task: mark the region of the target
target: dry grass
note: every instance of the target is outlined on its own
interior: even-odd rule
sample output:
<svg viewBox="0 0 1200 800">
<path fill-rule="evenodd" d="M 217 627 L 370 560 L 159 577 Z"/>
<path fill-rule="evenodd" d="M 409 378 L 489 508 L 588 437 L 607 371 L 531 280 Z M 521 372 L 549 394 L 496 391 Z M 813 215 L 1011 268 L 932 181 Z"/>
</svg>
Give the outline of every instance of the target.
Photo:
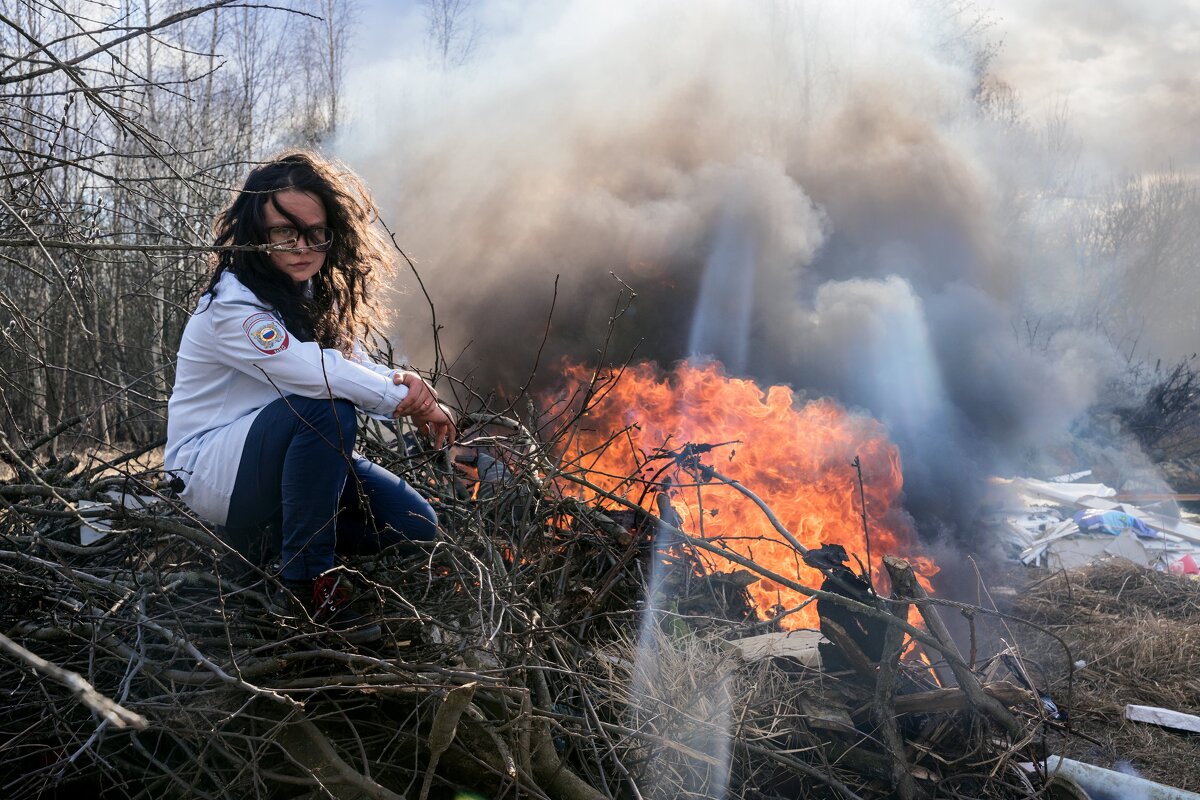
<svg viewBox="0 0 1200 800">
<path fill-rule="evenodd" d="M 1055 573 L 1032 585 L 1016 603 L 1016 612 L 1047 627 L 1068 642 L 1072 659 L 1087 662 L 1071 676 L 1070 663 L 1060 647 L 1047 635 L 1030 632 L 1022 634 L 1024 651 L 1044 668 L 1052 696 L 1069 704 L 1074 727 L 1105 744 L 1101 746 L 1076 737 L 1063 742 L 1063 754 L 1108 767 L 1127 761 L 1146 778 L 1193 791 L 1200 789 L 1200 737 L 1124 720 L 1124 706 L 1130 703 L 1163 707 L 1200 715 L 1200 584 L 1187 578 L 1147 570 L 1126 561 L 1111 560 L 1077 571 Z"/>
<path fill-rule="evenodd" d="M 150 473 L 162 468 L 163 460 L 163 447 L 159 446 L 142 452 L 136 458 L 128 459 L 125 454 L 139 450 L 133 445 L 128 445 L 123 450 L 119 444 L 116 448 L 102 447 L 80 448 L 68 453 L 60 454 L 56 462 L 65 466 L 68 473 L 79 469 L 85 471 L 95 470 L 96 477 Z M 0 460 L 0 483 L 8 483 L 17 480 L 17 474 L 8 463 Z M 118 466 L 106 466 L 118 462 Z"/>
</svg>

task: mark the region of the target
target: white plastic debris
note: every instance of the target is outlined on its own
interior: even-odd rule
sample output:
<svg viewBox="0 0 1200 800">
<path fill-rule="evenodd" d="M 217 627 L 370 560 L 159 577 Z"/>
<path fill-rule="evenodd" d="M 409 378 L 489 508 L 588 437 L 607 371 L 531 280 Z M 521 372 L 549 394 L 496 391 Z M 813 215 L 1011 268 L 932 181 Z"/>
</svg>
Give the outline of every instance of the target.
<svg viewBox="0 0 1200 800">
<path fill-rule="evenodd" d="M 1135 776 L 1052 755 L 1047 757 L 1045 767 L 1048 774 L 1061 774 L 1070 778 L 1091 795 L 1119 798 L 1143 798 L 1147 800 L 1200 800 L 1200 794 L 1163 785 Z"/>
<path fill-rule="evenodd" d="M 1200 716 L 1193 715 L 1157 707 L 1129 704 L 1125 708 L 1125 716 L 1128 720 L 1158 725 L 1175 730 L 1200 733 Z"/>
<path fill-rule="evenodd" d="M 127 509 L 145 509 L 159 501 L 159 497 L 132 494 L 111 490 L 100 494 L 102 498 L 106 498 L 111 502 L 80 500 L 75 503 L 76 510 L 84 521 L 80 526 L 80 544 L 85 546 L 100 541 L 113 531 L 111 525 L 107 520 L 101 518 L 116 503 Z"/>
<path fill-rule="evenodd" d="M 1072 483 L 1081 479 L 1092 475 L 1092 469 L 1085 470 L 1056 476 L 1049 479 L 1049 482 L 1056 483 Z"/>
<path fill-rule="evenodd" d="M 99 541 L 109 534 L 112 529 L 110 524 L 105 520 L 95 518 L 112 507 L 107 503 L 103 503 L 87 500 L 78 500 L 76 504 L 76 509 L 81 517 L 85 520 L 80 527 L 80 544 L 86 546 Z"/>
<path fill-rule="evenodd" d="M 1053 483 L 1031 478 L 1015 478 L 1012 483 L 1018 488 L 1027 493 L 1064 505 L 1078 505 L 1086 498 L 1092 499 L 1109 498 L 1117 494 L 1115 489 L 1104 484 L 1077 484 Z"/>
</svg>

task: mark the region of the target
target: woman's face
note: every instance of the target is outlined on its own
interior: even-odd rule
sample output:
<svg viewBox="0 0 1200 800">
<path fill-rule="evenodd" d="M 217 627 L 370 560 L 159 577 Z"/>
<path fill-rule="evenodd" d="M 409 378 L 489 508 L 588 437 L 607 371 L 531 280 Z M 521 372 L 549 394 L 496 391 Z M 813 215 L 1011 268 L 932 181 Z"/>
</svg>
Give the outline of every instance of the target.
<svg viewBox="0 0 1200 800">
<path fill-rule="evenodd" d="M 312 249 L 314 242 L 309 239 L 312 229 L 327 227 L 326 211 L 320 199 L 312 193 L 296 189 L 284 189 L 270 195 L 264 207 L 265 226 L 269 231 L 274 228 L 288 228 L 297 230 L 297 237 L 293 246 L 269 252 L 271 265 L 301 284 L 319 273 L 325 261 L 325 253 Z"/>
</svg>

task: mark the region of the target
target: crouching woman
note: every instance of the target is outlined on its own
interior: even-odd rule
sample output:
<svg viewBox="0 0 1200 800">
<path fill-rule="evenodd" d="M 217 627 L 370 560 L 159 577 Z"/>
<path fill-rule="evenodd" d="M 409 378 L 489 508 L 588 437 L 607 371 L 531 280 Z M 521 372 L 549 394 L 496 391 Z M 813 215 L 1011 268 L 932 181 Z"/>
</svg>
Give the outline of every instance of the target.
<svg viewBox="0 0 1200 800">
<path fill-rule="evenodd" d="M 216 225 L 217 254 L 210 281 L 184 331 L 178 354 L 176 378 L 168 409 L 166 468 L 183 481 L 182 499 L 202 518 L 224 527 L 229 542 L 250 558 L 262 557 L 261 532 L 269 526 L 281 533 L 278 556 L 287 601 L 300 603 L 311 618 L 365 639 L 378 634 L 378 627 L 350 608 L 334 565 L 336 550 L 368 551 L 406 541 L 431 540 L 437 532 L 437 518 L 430 504 L 401 478 L 354 453 L 357 411 L 381 417 L 409 417 L 440 446 L 454 436 L 453 419 L 421 376 L 371 362 L 358 344 L 379 320 L 373 297 L 379 279 L 393 271 L 391 251 L 373 224 L 377 208 L 357 177 L 312 153 L 294 151 L 255 168 Z"/>
</svg>

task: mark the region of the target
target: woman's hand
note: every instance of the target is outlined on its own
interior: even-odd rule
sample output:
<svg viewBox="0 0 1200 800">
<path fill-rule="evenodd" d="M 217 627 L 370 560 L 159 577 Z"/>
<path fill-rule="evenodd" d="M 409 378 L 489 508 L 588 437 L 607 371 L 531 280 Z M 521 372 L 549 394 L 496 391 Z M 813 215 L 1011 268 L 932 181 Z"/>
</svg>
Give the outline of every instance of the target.
<svg viewBox="0 0 1200 800">
<path fill-rule="evenodd" d="M 427 413 L 437 407 L 437 393 L 429 383 L 416 373 L 407 371 L 397 371 L 392 374 L 393 385 L 404 384 L 408 390 L 408 394 L 396 407 L 392 414 L 393 417 L 414 416 Z"/>
<path fill-rule="evenodd" d="M 440 449 L 445 445 L 454 443 L 457 435 L 456 425 L 453 413 L 443 405 L 435 403 L 430 411 L 412 415 L 412 420 L 418 431 L 429 437 L 436 448 Z"/>
</svg>

